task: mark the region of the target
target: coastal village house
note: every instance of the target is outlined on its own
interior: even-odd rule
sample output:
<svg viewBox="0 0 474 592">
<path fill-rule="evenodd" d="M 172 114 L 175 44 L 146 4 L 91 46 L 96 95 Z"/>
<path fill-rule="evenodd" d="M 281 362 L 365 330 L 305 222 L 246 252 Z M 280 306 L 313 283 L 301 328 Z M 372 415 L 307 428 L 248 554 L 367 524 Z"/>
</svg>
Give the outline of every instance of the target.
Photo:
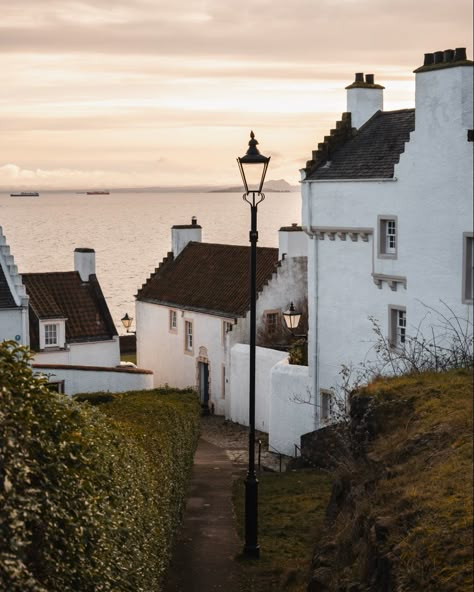
<svg viewBox="0 0 474 592">
<path fill-rule="evenodd" d="M 122 391 L 134 388 L 150 388 L 152 380 L 151 372 L 137 369 L 120 367 L 119 338 L 95 273 L 95 252 L 91 249 L 76 249 L 74 253 L 75 271 L 19 274 L 5 237 L 0 228 L 0 339 L 15 341 L 30 348 L 34 354 L 33 369 L 47 376 L 52 388 L 71 394 L 101 390 Z"/>
<path fill-rule="evenodd" d="M 372 317 L 378 324 L 393 351 L 404 347 L 412 336 L 436 337 L 440 346 L 446 334 L 446 319 L 459 319 L 462 327 L 469 329 L 465 319 L 472 321 L 473 282 L 473 62 L 467 60 L 463 48 L 425 55 L 424 64 L 415 70 L 416 82 L 415 108 L 383 112 L 383 87 L 375 83 L 373 75 L 356 74 L 355 81 L 347 87 L 347 112 L 315 151 L 302 172 L 302 225 L 310 237 L 308 255 L 309 361 L 307 392 L 312 394 L 315 428 L 323 425 L 329 409 L 328 401 L 337 389 L 341 364 L 360 364 L 375 357 Z M 276 372 L 277 388 L 291 389 L 291 372 L 286 383 Z"/>
<path fill-rule="evenodd" d="M 138 292 L 136 306 L 137 350 L 138 365 L 153 369 L 156 386 L 167 384 L 182 388 L 191 387 L 197 390 L 204 408 L 243 423 L 242 416 L 247 414 L 248 399 L 248 374 L 237 372 L 236 380 L 247 393 L 245 397 L 231 397 L 231 349 L 235 343 L 249 343 L 249 283 L 250 247 L 201 242 L 202 230 L 194 217 L 191 224 L 172 226 L 172 250 Z M 257 314 L 260 339 L 271 339 L 273 334 L 281 333 L 281 315 L 291 300 L 299 301 L 304 299 L 306 291 L 306 258 L 297 266 L 275 248 L 257 247 Z M 300 228 L 291 227 L 281 232 L 281 240 L 286 252 L 291 248 L 296 251 L 296 234 L 306 242 L 306 237 Z M 269 412 L 260 398 L 260 406 L 257 410 L 257 423 L 265 429 Z M 288 356 L 285 352 L 269 350 L 272 366 L 279 360 Z M 237 354 L 235 364 L 239 368 L 240 359 Z M 269 383 L 270 376 L 268 371 L 265 379 Z"/>
</svg>

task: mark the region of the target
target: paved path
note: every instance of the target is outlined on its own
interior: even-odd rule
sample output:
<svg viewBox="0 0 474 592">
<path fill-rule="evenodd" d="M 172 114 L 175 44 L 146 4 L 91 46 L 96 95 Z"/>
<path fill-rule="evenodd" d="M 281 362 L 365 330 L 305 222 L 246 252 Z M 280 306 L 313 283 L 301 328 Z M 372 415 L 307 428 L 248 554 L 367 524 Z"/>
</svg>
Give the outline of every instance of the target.
<svg viewBox="0 0 474 592">
<path fill-rule="evenodd" d="M 195 455 L 191 487 L 187 502 L 182 530 L 177 541 L 167 581 L 164 587 L 164 592 L 239 592 L 239 565 L 234 558 L 240 551 L 241 544 L 235 532 L 231 498 L 232 482 L 232 465 L 224 449 L 201 439 Z"/>
</svg>

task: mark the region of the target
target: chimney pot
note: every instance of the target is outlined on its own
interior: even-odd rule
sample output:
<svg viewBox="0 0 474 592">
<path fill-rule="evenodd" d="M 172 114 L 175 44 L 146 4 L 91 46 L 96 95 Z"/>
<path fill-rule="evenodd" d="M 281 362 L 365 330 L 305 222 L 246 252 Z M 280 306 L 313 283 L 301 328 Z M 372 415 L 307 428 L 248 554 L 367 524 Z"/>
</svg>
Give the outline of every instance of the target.
<svg viewBox="0 0 474 592">
<path fill-rule="evenodd" d="M 454 50 L 452 49 L 448 49 L 444 51 L 444 62 L 452 62 L 454 58 Z"/>
<path fill-rule="evenodd" d="M 438 51 L 434 52 L 434 63 L 437 64 L 442 63 L 444 58 L 444 52 L 442 51 Z"/>
<path fill-rule="evenodd" d="M 355 73 L 355 82 L 364 82 L 364 74 L 362 73 Z"/>
<path fill-rule="evenodd" d="M 366 74 L 365 79 L 366 83 L 369 84 L 374 84 L 374 74 Z"/>
<path fill-rule="evenodd" d="M 456 48 L 455 50 L 454 57 L 454 61 L 464 61 L 467 59 L 466 52 L 466 48 Z"/>
<path fill-rule="evenodd" d="M 196 226 L 197 224 L 197 220 L 196 216 L 192 216 L 191 222 L 193 226 Z"/>
<path fill-rule="evenodd" d="M 422 65 L 427 66 L 432 65 L 434 62 L 434 57 L 433 53 L 425 53 L 424 56 L 424 64 Z"/>
</svg>

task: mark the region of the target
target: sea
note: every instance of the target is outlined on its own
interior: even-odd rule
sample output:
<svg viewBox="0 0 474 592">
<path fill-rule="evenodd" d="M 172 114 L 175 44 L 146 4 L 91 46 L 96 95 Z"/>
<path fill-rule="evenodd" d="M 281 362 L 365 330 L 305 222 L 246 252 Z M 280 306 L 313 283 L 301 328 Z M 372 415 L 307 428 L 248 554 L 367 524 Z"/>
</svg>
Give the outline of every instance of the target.
<svg viewBox="0 0 474 592">
<path fill-rule="evenodd" d="M 20 273 L 74 270 L 74 248 L 93 248 L 96 252 L 96 272 L 119 334 L 125 333 L 120 320 L 126 313 L 135 317 L 135 296 L 138 290 L 171 249 L 171 226 L 190 224 L 192 216 L 196 216 L 198 224 L 202 226 L 202 242 L 249 245 L 250 208 L 239 193 L 112 192 L 108 195 L 87 195 L 83 193 L 41 191 L 39 197 L 11 197 L 9 192 L 0 193 L 0 223 Z M 258 208 L 258 246 L 278 247 L 278 229 L 301 221 L 301 200 L 299 192 L 268 193 Z"/>
</svg>

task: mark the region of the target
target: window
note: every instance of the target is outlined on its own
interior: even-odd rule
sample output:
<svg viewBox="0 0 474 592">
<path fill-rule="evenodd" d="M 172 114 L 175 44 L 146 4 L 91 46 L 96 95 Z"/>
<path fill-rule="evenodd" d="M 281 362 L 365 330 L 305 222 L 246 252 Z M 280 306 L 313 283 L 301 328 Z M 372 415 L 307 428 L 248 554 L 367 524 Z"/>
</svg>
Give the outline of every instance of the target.
<svg viewBox="0 0 474 592">
<path fill-rule="evenodd" d="M 333 400 L 334 393 L 329 390 L 325 390 L 321 389 L 320 393 L 321 415 L 321 421 L 325 422 L 330 419 L 332 414 Z"/>
<path fill-rule="evenodd" d="M 398 240 L 398 228 L 397 217 L 393 216 L 379 216 L 378 221 L 378 256 L 381 258 L 396 258 L 397 254 Z"/>
<path fill-rule="evenodd" d="M 464 303 L 474 303 L 474 233 L 464 233 L 463 240 L 463 300 Z"/>
<path fill-rule="evenodd" d="M 389 339 L 390 345 L 394 348 L 403 348 L 406 342 L 406 311 L 405 307 L 399 307 L 389 306 Z"/>
<path fill-rule="evenodd" d="M 175 310 L 170 310 L 169 313 L 169 331 L 172 332 L 177 332 L 177 311 Z"/>
<path fill-rule="evenodd" d="M 52 346 L 58 346 L 58 328 L 57 324 L 45 324 L 44 328 L 45 332 L 45 347 Z"/>
<path fill-rule="evenodd" d="M 185 321 L 185 351 L 188 352 L 193 352 L 193 325 L 191 321 Z"/>
<path fill-rule="evenodd" d="M 269 311 L 265 313 L 265 323 L 268 335 L 272 335 L 276 334 L 279 326 L 280 316 L 279 311 Z"/>
<path fill-rule="evenodd" d="M 232 331 L 233 325 L 233 323 L 227 321 L 223 321 L 222 324 L 222 344 L 225 345 L 225 339 L 228 332 Z"/>
</svg>

